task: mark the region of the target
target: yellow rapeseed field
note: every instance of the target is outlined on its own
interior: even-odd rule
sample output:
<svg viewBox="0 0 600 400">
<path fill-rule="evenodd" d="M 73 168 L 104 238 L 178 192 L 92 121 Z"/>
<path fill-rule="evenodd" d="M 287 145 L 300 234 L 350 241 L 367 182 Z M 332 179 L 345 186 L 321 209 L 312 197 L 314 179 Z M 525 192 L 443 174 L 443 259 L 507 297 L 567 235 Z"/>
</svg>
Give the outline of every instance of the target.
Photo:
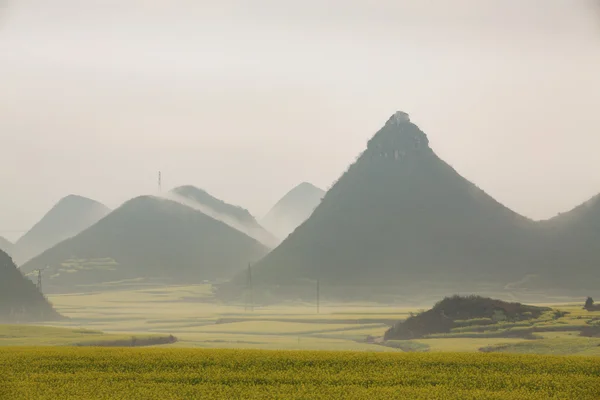
<svg viewBox="0 0 600 400">
<path fill-rule="evenodd" d="M 16 400 L 25 399 L 228 399 L 463 399 L 566 399 L 570 400 L 600 399 L 600 358 L 470 353 L 406 354 L 335 352 L 239 350 L 80 348 L 57 347 L 37 348 L 8 347 L 0 349 L 0 399 Z"/>
</svg>

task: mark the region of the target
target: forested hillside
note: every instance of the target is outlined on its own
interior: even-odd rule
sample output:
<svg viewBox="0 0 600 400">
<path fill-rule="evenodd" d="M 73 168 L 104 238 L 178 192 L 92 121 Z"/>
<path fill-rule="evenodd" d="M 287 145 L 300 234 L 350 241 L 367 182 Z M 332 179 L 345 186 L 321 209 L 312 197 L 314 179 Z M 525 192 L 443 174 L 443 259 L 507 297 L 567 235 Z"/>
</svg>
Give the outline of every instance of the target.
<svg viewBox="0 0 600 400">
<path fill-rule="evenodd" d="M 51 320 L 60 318 L 60 316 L 52 307 L 32 282 L 21 274 L 8 254 L 0 249 L 0 322 L 27 322 Z"/>
</svg>

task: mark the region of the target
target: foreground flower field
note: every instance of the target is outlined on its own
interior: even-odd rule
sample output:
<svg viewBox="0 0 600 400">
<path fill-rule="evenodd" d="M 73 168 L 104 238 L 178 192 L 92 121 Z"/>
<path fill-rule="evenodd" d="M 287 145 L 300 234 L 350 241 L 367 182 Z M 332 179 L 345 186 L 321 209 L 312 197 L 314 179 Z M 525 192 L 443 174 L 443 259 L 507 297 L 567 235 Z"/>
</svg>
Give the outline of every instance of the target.
<svg viewBox="0 0 600 400">
<path fill-rule="evenodd" d="M 57 347 L 39 348 L 8 347 L 0 350 L 0 399 L 7 399 L 238 399 L 515 399 L 600 399 L 600 358 L 493 354 L 402 354 L 293 351 L 164 349 L 114 349 Z"/>
</svg>

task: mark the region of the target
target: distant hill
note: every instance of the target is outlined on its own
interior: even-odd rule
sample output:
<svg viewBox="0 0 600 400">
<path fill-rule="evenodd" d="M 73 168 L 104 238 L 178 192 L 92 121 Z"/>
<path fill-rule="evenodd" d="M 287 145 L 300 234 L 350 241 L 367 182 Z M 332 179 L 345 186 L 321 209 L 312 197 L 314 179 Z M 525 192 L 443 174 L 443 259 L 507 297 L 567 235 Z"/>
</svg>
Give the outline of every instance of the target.
<svg viewBox="0 0 600 400">
<path fill-rule="evenodd" d="M 0 237 L 0 250 L 6 252 L 7 254 L 12 255 L 13 249 L 13 243 L 2 237 Z"/>
<path fill-rule="evenodd" d="M 596 234 L 600 237 L 600 193 L 590 199 L 567 212 L 561 213 L 553 218 L 543 221 L 545 226 L 557 227 L 561 226 L 566 227 L 581 226 Z"/>
<path fill-rule="evenodd" d="M 551 219 L 539 222 L 540 232 L 543 238 L 541 247 L 537 252 L 537 263 L 543 266 L 542 272 L 532 283 L 540 287 L 550 288 L 554 290 L 567 289 L 571 291 L 577 289 L 579 295 L 585 296 L 600 286 L 600 194 L 567 212 L 562 213 Z"/>
<path fill-rule="evenodd" d="M 14 244 L 14 259 L 17 264 L 20 265 L 60 242 L 66 239 L 76 235 L 98 221 L 109 213 L 110 209 L 98 202 L 84 197 L 74 195 L 70 195 L 60 200 L 35 226 L 34 226 L 22 237 Z"/>
<path fill-rule="evenodd" d="M 45 273 L 44 287 L 52 291 L 86 290 L 91 285 L 108 285 L 112 282 L 121 282 L 125 280 L 142 281 L 151 280 L 157 283 L 198 283 L 204 280 L 225 279 L 265 255 L 268 250 L 254 239 L 194 209 L 171 200 L 148 196 L 142 196 L 127 202 L 91 227 L 74 237 L 64 241 L 31 260 L 20 268 L 26 272 L 47 266 L 51 266 Z"/>
<path fill-rule="evenodd" d="M 59 319 L 60 316 L 52 307 L 37 289 L 33 282 L 26 278 L 21 274 L 8 254 L 0 250 L 0 322 L 28 322 Z"/>
<path fill-rule="evenodd" d="M 181 202 L 206 214 L 242 232 L 264 244 L 266 246 L 272 248 L 276 246 L 278 241 L 271 233 L 261 226 L 253 216 L 245 209 L 241 207 L 229 204 L 221 200 L 214 197 L 202 189 L 192 186 L 182 186 L 174 189 L 169 193 L 169 198 Z"/>
<path fill-rule="evenodd" d="M 427 136 L 411 121 L 406 113 L 398 112 L 392 116 L 368 143 L 367 148 L 332 187 L 308 220 L 253 268 L 254 285 L 293 285 L 319 280 L 328 285 L 394 285 L 410 290 L 423 291 L 429 282 L 465 287 L 477 282 L 500 286 L 538 270 L 529 253 L 530 246 L 538 246 L 536 224 L 502 205 L 459 174 L 430 148 Z M 242 273 L 234 282 L 243 283 L 246 279 Z"/>
<path fill-rule="evenodd" d="M 282 240 L 284 239 L 300 225 L 308 219 L 318 205 L 325 194 L 325 191 L 309 183 L 305 182 L 297 186 L 289 192 L 280 200 L 275 205 L 261 221 L 263 226 Z"/>
</svg>

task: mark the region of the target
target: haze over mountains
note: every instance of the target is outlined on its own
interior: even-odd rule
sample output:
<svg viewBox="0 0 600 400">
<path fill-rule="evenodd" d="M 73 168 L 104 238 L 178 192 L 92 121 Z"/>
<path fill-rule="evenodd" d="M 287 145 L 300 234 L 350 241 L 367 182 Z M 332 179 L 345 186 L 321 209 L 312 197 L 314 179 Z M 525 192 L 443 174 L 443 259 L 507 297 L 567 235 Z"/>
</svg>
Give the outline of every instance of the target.
<svg viewBox="0 0 600 400">
<path fill-rule="evenodd" d="M 60 317 L 44 297 L 30 280 L 23 277 L 8 254 L 0 249 L 0 322 L 29 322 L 56 319 Z"/>
<path fill-rule="evenodd" d="M 499 272 L 506 266 L 519 272 L 527 268 L 523 261 L 523 247 L 528 241 L 533 222 L 509 210 L 462 177 L 451 167 L 436 156 L 429 146 L 427 137 L 418 127 L 410 122 L 408 115 L 399 111 L 389 119 L 385 125 L 369 142 L 366 150 L 330 190 L 310 218 L 293 233 L 276 249 L 255 267 L 255 279 L 283 283 L 299 279 L 318 279 L 329 282 L 364 283 L 400 282 L 407 279 L 446 279 L 454 277 L 474 279 L 493 279 L 507 271 Z"/>
<path fill-rule="evenodd" d="M 6 239 L 2 237 L 0 237 L 0 250 L 4 251 L 5 252 L 9 255 L 12 255 L 13 247 L 14 246 L 13 243 Z"/>
<path fill-rule="evenodd" d="M 369 142 L 367 148 L 332 187 L 308 220 L 253 268 L 253 283 L 291 285 L 318 280 L 329 285 L 388 285 L 426 289 L 428 284 L 444 283 L 459 288 L 472 288 L 473 283 L 491 284 L 499 287 L 531 277 L 547 286 L 561 287 L 600 281 L 598 265 L 600 250 L 598 243 L 600 227 L 599 208 L 597 200 L 550 221 L 535 222 L 508 209 L 463 177 L 435 154 L 429 145 L 427 136 L 401 111 L 389 118 L 385 125 Z M 245 278 L 242 273 L 236 281 L 243 284 Z M 558 278 L 555 274 L 557 270 L 563 271 Z"/>
<path fill-rule="evenodd" d="M 270 248 L 276 247 L 278 241 L 274 236 L 259 224 L 253 216 L 245 209 L 241 207 L 232 205 L 214 197 L 207 192 L 199 188 L 192 186 L 181 186 L 170 191 L 168 198 L 180 202 L 198 210 L 209 216 L 218 220 L 252 237 Z"/>
<path fill-rule="evenodd" d="M 600 283 L 600 194 L 596 196 L 571 210 L 546 221 L 540 221 L 539 226 L 543 237 L 541 249 L 537 254 L 539 258 L 537 262 L 542 270 L 529 285 L 534 285 L 540 287 L 551 287 L 555 289 L 572 289 L 598 287 Z"/>
<path fill-rule="evenodd" d="M 70 195 L 60 200 L 37 224 L 36 224 L 24 235 L 18 239 L 13 248 L 15 262 L 20 265 L 62 241 L 75 235 L 92 225 L 108 214 L 111 210 L 99 202 L 83 197 L 74 195 Z"/>
<path fill-rule="evenodd" d="M 308 182 L 304 182 L 294 188 L 281 199 L 275 205 L 261 221 L 262 225 L 281 240 L 284 239 L 308 218 L 319 204 L 326 192 Z"/>
<path fill-rule="evenodd" d="M 258 260 L 267 253 L 268 249 L 253 238 L 195 209 L 168 199 L 149 196 L 141 196 L 129 201 L 89 228 L 74 237 L 64 241 L 24 264 L 21 268 L 25 273 L 47 266 L 45 288 L 51 291 L 83 291 L 91 285 L 108 285 L 112 282 L 128 280 L 135 282 L 151 281 L 158 284 L 189 283 L 228 278 L 251 262 Z"/>
<path fill-rule="evenodd" d="M 446 292 L 475 289 L 585 291 L 600 284 L 600 195 L 568 212 L 546 221 L 534 221 L 514 212 L 491 197 L 437 156 L 430 146 L 427 136 L 404 112 L 396 112 L 369 141 L 365 150 L 323 197 L 323 191 L 308 183 L 302 183 L 284 196 L 261 222 L 281 239 L 281 243 L 244 208 L 229 204 L 194 186 L 182 186 L 174 189 L 163 198 L 143 196 L 130 200 L 108 215 L 109 210 L 97 202 L 75 196 L 64 198 L 17 245 L 36 243 L 38 249 L 55 241 L 59 242 L 21 266 L 25 273 L 46 267 L 47 287 L 53 291 L 74 291 L 126 282 L 161 284 L 232 280 L 230 288 L 244 289 L 247 277 L 244 271 L 248 263 L 255 263 L 252 274 L 254 285 L 267 287 L 321 284 L 335 286 L 392 287 L 406 291 L 425 291 L 434 286 L 443 286 Z"/>
</svg>

